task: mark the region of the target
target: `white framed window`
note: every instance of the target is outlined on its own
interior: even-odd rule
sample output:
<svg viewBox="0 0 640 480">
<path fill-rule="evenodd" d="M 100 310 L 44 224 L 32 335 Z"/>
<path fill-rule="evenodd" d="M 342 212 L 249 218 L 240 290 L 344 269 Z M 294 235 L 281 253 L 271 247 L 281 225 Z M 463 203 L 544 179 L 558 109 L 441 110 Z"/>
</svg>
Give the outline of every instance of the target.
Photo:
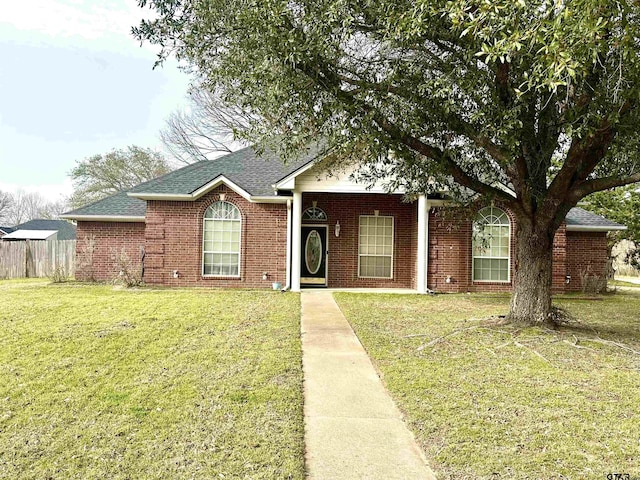
<svg viewBox="0 0 640 480">
<path fill-rule="evenodd" d="M 510 279 L 510 243 L 511 231 L 509 218 L 504 211 L 496 207 L 485 207 L 478 212 L 473 222 L 472 261 L 473 281 L 480 282 L 497 282 L 508 283 Z"/>
<path fill-rule="evenodd" d="M 392 278 L 393 266 L 393 260 L 394 218 L 389 216 L 360 216 L 359 228 L 358 265 L 358 274 L 360 278 Z"/>
<path fill-rule="evenodd" d="M 203 276 L 240 277 L 240 271 L 241 221 L 241 215 L 239 209 L 234 205 L 228 202 L 218 201 L 209 206 L 205 212 L 203 226 Z"/>
</svg>

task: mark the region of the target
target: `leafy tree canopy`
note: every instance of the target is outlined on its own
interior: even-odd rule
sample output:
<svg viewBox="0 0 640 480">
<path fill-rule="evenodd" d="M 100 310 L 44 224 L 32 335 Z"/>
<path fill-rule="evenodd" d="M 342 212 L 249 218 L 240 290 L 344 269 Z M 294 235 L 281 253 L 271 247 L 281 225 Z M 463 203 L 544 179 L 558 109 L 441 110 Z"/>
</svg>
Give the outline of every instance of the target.
<svg viewBox="0 0 640 480">
<path fill-rule="evenodd" d="M 620 187 L 609 191 L 597 192 L 585 198 L 584 201 L 585 207 L 594 212 L 627 226 L 627 230 L 611 232 L 609 235 L 612 244 L 621 240 L 631 240 L 636 246 L 636 248 L 628 252 L 625 260 L 637 268 L 640 268 L 640 185 L 630 185 L 625 187 Z"/>
<path fill-rule="evenodd" d="M 340 161 L 370 162 L 375 177 L 389 170 L 411 192 L 426 192 L 447 186 L 452 193 L 470 191 L 502 202 L 512 210 L 518 222 L 514 301 L 527 298 L 525 311 L 541 303 L 537 318 L 547 317 L 550 311 L 551 249 L 554 234 L 568 212 L 582 197 L 597 191 L 640 181 L 639 133 L 640 63 L 640 4 L 631 0 L 491 0 L 366 0 L 254 0 L 231 2 L 224 0 L 139 0 L 139 5 L 154 8 L 158 17 L 133 29 L 136 37 L 161 46 L 160 61 L 171 53 L 187 63 L 206 88 L 227 104 L 240 109 L 250 121 L 238 134 L 250 142 L 278 148 L 286 158 L 322 137 Z M 543 275 L 527 277 L 527 271 L 544 271 Z"/>
<path fill-rule="evenodd" d="M 386 160 L 390 148 L 403 161 L 400 179 L 415 190 L 432 189 L 423 179 L 437 176 L 440 184 L 454 181 L 477 192 L 516 201 L 525 212 L 541 210 L 560 224 L 567 210 L 586 194 L 640 178 L 636 140 L 628 152 L 629 137 L 637 138 L 639 79 L 638 8 L 636 2 L 597 0 L 516 2 L 442 1 L 256 1 L 140 0 L 156 9 L 160 17 L 135 29 L 137 36 L 163 46 L 162 57 L 172 52 L 189 63 L 211 91 L 221 91 L 223 100 L 252 112 L 257 117 L 242 134 L 249 139 L 295 152 L 322 136 L 347 159 Z M 547 175 L 554 155 L 562 158 L 562 167 L 548 185 Z M 499 186 L 512 188 L 514 195 Z"/>
<path fill-rule="evenodd" d="M 106 154 L 98 154 L 79 161 L 69 174 L 74 184 L 74 191 L 69 201 L 72 207 L 79 207 L 98 200 L 120 191 L 128 189 L 140 183 L 157 177 L 172 170 L 163 155 L 155 151 L 135 146 L 130 146 L 125 149 L 115 149 Z"/>
</svg>

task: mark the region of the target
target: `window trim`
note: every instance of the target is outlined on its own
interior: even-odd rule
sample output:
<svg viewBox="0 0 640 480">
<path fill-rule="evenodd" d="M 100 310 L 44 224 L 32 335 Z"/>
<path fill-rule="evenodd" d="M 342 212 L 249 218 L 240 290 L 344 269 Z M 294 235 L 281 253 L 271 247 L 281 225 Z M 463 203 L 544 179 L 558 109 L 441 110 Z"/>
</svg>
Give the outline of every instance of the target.
<svg viewBox="0 0 640 480">
<path fill-rule="evenodd" d="M 328 216 L 324 210 L 314 205 L 314 206 L 308 208 L 303 211 L 302 216 L 302 222 L 324 222 L 324 223 L 328 222 Z M 313 216 L 311 212 L 314 212 Z"/>
<path fill-rule="evenodd" d="M 358 232 L 358 241 L 357 245 L 358 263 L 357 268 L 358 278 L 367 279 L 383 279 L 388 280 L 394 278 L 394 267 L 395 245 L 395 218 L 390 215 L 359 215 Z M 360 243 L 360 229 L 363 218 L 390 218 L 392 231 L 391 234 L 391 255 L 381 255 L 361 254 L 360 251 L 361 244 Z M 361 275 L 361 256 L 370 257 L 391 257 L 390 276 L 365 276 Z"/>
<path fill-rule="evenodd" d="M 511 249 L 512 234 L 511 219 L 509 215 L 506 211 L 499 207 L 489 206 L 481 209 L 477 211 L 473 221 L 474 226 L 477 222 L 476 219 L 480 212 L 488 208 L 499 210 L 501 212 L 507 217 L 508 223 L 504 224 L 487 223 L 485 226 L 498 226 L 502 227 L 506 226 L 508 230 L 508 257 L 481 256 L 477 257 L 474 253 L 473 224 L 472 227 L 472 231 L 471 254 L 472 258 L 471 271 L 471 277 L 472 283 L 491 284 L 491 283 L 506 284 L 511 284 Z M 507 280 L 495 280 L 475 279 L 475 266 L 476 258 L 480 259 L 499 260 L 507 260 Z"/>
<path fill-rule="evenodd" d="M 202 278 L 220 278 L 239 279 L 241 278 L 242 256 L 242 228 L 243 222 L 242 213 L 238 206 L 233 203 L 226 201 L 219 200 L 212 203 L 207 207 L 202 215 L 203 222 L 202 231 L 201 254 L 202 252 L 201 271 Z M 209 251 L 205 250 L 205 232 L 207 221 L 224 220 L 226 219 L 208 219 L 205 217 L 207 210 L 217 203 L 227 203 L 233 206 L 238 212 L 240 218 L 231 220 L 231 221 L 235 221 L 240 223 L 238 243 L 239 247 L 238 256 L 238 275 L 218 274 L 205 274 L 205 254 L 210 253 L 214 254 L 217 253 L 227 254 L 230 252 L 223 252 Z"/>
</svg>

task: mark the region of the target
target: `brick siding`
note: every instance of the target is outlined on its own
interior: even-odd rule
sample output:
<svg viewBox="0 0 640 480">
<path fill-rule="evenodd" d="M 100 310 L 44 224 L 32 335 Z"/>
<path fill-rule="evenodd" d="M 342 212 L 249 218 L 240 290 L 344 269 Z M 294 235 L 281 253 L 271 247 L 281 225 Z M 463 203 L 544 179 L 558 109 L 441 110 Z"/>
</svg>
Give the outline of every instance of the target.
<svg viewBox="0 0 640 480">
<path fill-rule="evenodd" d="M 328 257 L 328 287 L 341 288 L 416 288 L 417 233 L 417 203 L 404 203 L 401 195 L 348 194 L 304 193 L 302 211 L 312 206 L 314 201 L 327 215 L 329 256 Z M 389 279 L 367 278 L 358 278 L 358 257 L 359 223 L 361 215 L 373 215 L 376 209 L 380 216 L 393 216 L 394 222 L 393 276 Z M 334 231 L 335 225 L 339 220 L 341 226 L 340 237 L 335 237 Z M 302 222 L 306 224 L 314 222 Z"/>
<path fill-rule="evenodd" d="M 273 204 L 251 203 L 225 186 L 220 186 L 193 202 L 165 201 L 147 201 L 145 244 L 146 248 L 145 283 L 173 286 L 187 286 L 271 288 L 273 282 L 280 282 L 284 287 L 286 278 L 286 246 L 287 212 L 286 204 Z M 202 275 L 203 220 L 206 209 L 220 198 L 221 193 L 225 193 L 225 201 L 234 204 L 241 212 L 241 246 L 240 277 L 206 277 Z M 265 272 L 269 275 L 267 281 L 262 278 Z M 178 271 L 178 278 L 174 278 L 173 271 Z"/>
<path fill-rule="evenodd" d="M 457 209 L 445 207 L 435 207 L 430 210 L 429 215 L 428 287 L 433 290 L 441 292 L 509 292 L 512 287 L 512 282 L 474 282 L 472 275 L 472 214 L 469 210 Z M 565 290 L 566 262 L 566 231 L 564 223 L 558 230 L 554 239 L 553 250 L 553 278 L 552 289 L 555 294 Z M 511 237 L 510 280 L 514 274 L 515 240 L 516 226 L 512 212 L 507 209 L 503 209 L 510 219 L 511 227 Z"/>
<path fill-rule="evenodd" d="M 124 250 L 133 267 L 139 267 L 142 255 L 142 250 L 144 246 L 145 224 L 141 222 L 130 223 L 126 222 L 95 222 L 77 221 L 76 261 L 76 279 L 83 281 L 110 281 L 119 273 L 116 264 L 116 259 Z"/>
<path fill-rule="evenodd" d="M 606 232 L 567 232 L 567 274 L 571 276 L 571 280 L 566 289 L 569 291 L 580 291 L 582 288 L 582 278 L 585 273 L 592 275 L 604 276 L 606 273 L 608 260 L 607 239 Z"/>
<path fill-rule="evenodd" d="M 145 281 L 148 285 L 271 288 L 272 282 L 286 283 L 287 208 L 285 204 L 251 203 L 225 186 L 220 186 L 194 202 L 148 201 L 146 223 L 78 222 L 77 239 L 77 279 L 108 281 L 117 274 L 114 259 L 123 249 L 135 264 L 140 261 L 142 246 L 145 251 Z M 347 288 L 416 288 L 417 260 L 417 202 L 405 203 L 399 195 L 304 193 L 302 212 L 315 202 L 328 216 L 327 222 L 315 222 L 328 225 L 328 286 Z M 472 222 L 469 212 L 441 207 L 429 209 L 428 287 L 441 292 L 505 292 L 511 290 L 511 283 L 472 282 Z M 226 195 L 225 200 L 237 206 L 242 215 L 240 278 L 202 276 L 202 241 L 204 212 L 213 203 L 219 200 L 221 192 Z M 604 275 L 607 263 L 607 242 L 605 233 L 566 232 L 564 224 L 556 234 L 553 247 L 553 292 L 581 290 L 581 275 L 587 271 Z M 373 215 L 376 209 L 380 216 L 392 216 L 394 220 L 394 243 L 393 274 L 392 279 L 358 278 L 358 228 L 361 215 Z M 511 278 L 514 269 L 515 225 L 512 214 L 505 209 L 511 220 Z M 87 247 L 89 238 L 94 240 L 93 262 L 89 261 Z M 339 220 L 341 227 L 340 236 L 335 238 L 334 227 Z M 571 282 L 567 285 L 564 278 L 571 275 Z M 265 272 L 269 275 L 267 281 L 262 278 Z"/>
</svg>

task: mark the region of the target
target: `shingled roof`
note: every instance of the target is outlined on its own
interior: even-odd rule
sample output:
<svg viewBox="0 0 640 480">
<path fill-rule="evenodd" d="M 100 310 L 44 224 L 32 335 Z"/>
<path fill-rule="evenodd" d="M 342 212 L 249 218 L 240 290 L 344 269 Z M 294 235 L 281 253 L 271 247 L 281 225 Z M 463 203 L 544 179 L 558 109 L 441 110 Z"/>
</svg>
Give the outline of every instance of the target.
<svg viewBox="0 0 640 480">
<path fill-rule="evenodd" d="M 61 215 L 62 218 L 89 220 L 144 221 L 146 210 L 146 201 L 140 198 L 153 198 L 190 196 L 221 178 L 228 180 L 252 197 L 276 197 L 273 185 L 321 157 L 320 147 L 310 149 L 297 160 L 285 165 L 277 154 L 268 150 L 259 155 L 251 146 L 212 160 L 200 161 L 134 187 L 127 191 L 120 192 L 99 201 Z M 567 231 L 598 231 L 621 230 L 627 227 L 577 207 L 571 209 L 566 219 Z"/>
<path fill-rule="evenodd" d="M 143 222 L 146 211 L 146 201 L 131 197 L 127 193 L 127 191 L 122 191 L 110 196 L 90 204 L 63 214 L 59 217 L 74 219 L 78 217 L 89 217 L 84 219 L 90 219 L 90 217 L 118 217 L 129 220 L 137 219 Z"/>
<path fill-rule="evenodd" d="M 604 217 L 575 206 L 569 212 L 566 217 L 566 225 L 568 231 L 601 231 L 624 230 L 628 227 L 609 220 Z"/>
<path fill-rule="evenodd" d="M 214 181 L 223 177 L 232 182 L 252 197 L 276 197 L 273 186 L 278 181 L 318 158 L 320 147 L 310 149 L 298 159 L 285 165 L 278 155 L 268 150 L 259 155 L 251 146 L 212 160 L 205 160 L 184 167 L 138 185 L 129 190 L 120 192 L 88 205 L 62 214 L 60 218 L 91 220 L 105 220 L 110 216 L 113 220 L 130 221 L 143 221 L 146 211 L 146 201 L 137 197 L 165 195 L 190 195 Z"/>
<path fill-rule="evenodd" d="M 192 194 L 216 179 L 223 176 L 244 190 L 250 195 L 258 197 L 275 196 L 273 185 L 279 180 L 318 158 L 319 148 L 310 149 L 296 160 L 285 165 L 280 157 L 272 151 L 266 151 L 259 155 L 252 147 L 248 147 L 212 160 L 201 161 L 162 176 L 134 187 L 127 193 L 131 196 L 150 194 L 185 195 Z"/>
</svg>

